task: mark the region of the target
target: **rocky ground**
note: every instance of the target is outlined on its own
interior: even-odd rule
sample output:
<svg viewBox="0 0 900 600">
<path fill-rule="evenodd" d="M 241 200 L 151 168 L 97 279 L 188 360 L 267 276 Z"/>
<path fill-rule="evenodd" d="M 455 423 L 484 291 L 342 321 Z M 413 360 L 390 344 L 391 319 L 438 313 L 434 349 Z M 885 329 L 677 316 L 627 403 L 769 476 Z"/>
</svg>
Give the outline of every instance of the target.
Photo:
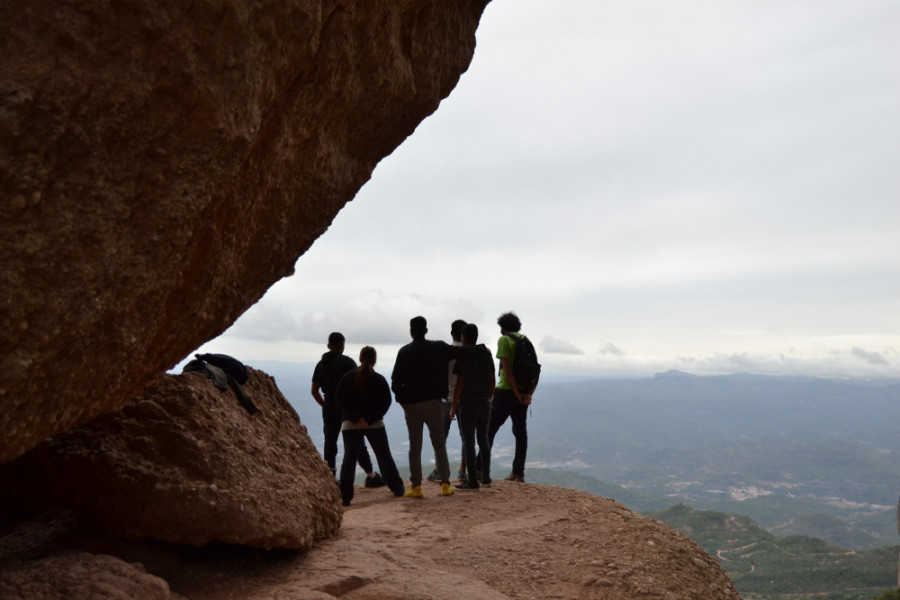
<svg viewBox="0 0 900 600">
<path fill-rule="evenodd" d="M 127 563 L 141 562 L 148 572 L 169 583 L 169 595 L 152 586 L 154 597 L 199 600 L 385 600 L 417 598 L 438 600 L 464 598 L 492 599 L 739 600 L 739 596 L 718 564 L 687 537 L 660 523 L 634 513 L 615 501 L 556 487 L 498 481 L 490 487 L 440 498 L 437 484 L 425 482 L 425 499 L 393 498 L 386 489 L 359 489 L 351 507 L 345 509 L 342 530 L 336 538 L 317 542 L 309 553 L 224 549 L 187 550 L 164 546 L 141 545 L 76 538 L 67 542 L 65 551 L 117 555 Z M 109 594 L 69 597 L 137 598 L 120 581 L 108 582 Z M 24 586 L 3 588 L 4 574 L 0 571 L 0 591 L 31 599 Z M 148 579 L 137 567 L 133 581 Z"/>
</svg>

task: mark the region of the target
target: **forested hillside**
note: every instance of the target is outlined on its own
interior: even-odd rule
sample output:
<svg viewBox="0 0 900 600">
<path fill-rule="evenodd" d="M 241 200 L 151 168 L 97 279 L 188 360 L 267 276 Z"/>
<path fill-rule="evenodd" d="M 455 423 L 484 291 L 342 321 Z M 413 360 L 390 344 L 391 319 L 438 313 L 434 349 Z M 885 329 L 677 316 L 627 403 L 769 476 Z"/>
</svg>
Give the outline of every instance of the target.
<svg viewBox="0 0 900 600">
<path fill-rule="evenodd" d="M 778 537 L 768 533 L 749 518 L 710 511 L 696 511 L 685 505 L 676 505 L 666 510 L 647 513 L 688 535 L 719 561 L 745 599 L 762 598 L 768 600 L 812 595 L 830 600 L 853 600 L 873 597 L 896 584 L 898 545 L 857 552 L 838 547 L 818 539 L 805 536 Z"/>
</svg>

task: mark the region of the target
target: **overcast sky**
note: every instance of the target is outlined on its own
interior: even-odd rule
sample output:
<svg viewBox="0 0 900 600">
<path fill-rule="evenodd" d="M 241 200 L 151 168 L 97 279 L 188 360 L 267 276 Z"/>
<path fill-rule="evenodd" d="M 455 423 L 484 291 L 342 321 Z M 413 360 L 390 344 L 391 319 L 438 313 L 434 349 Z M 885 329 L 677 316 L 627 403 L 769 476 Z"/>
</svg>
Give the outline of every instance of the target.
<svg viewBox="0 0 900 600">
<path fill-rule="evenodd" d="M 483 341 L 495 349 L 500 313 L 515 310 L 538 349 L 545 371 L 557 374 L 648 374 L 674 369 L 700 374 L 743 372 L 829 376 L 900 377 L 900 4 L 894 0 L 635 1 L 631 2 L 495 0 L 484 11 L 471 68 L 433 116 L 376 168 L 372 178 L 297 264 L 296 274 L 278 283 L 225 334 L 202 348 L 253 360 L 316 361 L 331 330 L 343 331 L 351 357 L 366 343 L 379 349 L 379 370 L 388 373 L 397 348 L 408 341 L 408 319 L 420 314 L 428 318 L 431 338 L 448 339 L 451 320 L 459 318 L 478 324 Z"/>
</svg>

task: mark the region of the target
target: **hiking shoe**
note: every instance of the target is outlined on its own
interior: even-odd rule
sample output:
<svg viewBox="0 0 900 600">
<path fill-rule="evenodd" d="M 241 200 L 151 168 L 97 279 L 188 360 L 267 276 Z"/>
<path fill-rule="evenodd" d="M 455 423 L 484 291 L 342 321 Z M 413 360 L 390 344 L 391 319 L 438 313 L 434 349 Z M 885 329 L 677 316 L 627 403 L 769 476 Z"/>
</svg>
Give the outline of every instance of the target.
<svg viewBox="0 0 900 600">
<path fill-rule="evenodd" d="M 373 476 L 365 478 L 364 487 L 369 488 L 374 488 L 381 487 L 387 484 L 379 473 L 375 472 Z"/>
<path fill-rule="evenodd" d="M 505 479 L 506 481 L 521 482 L 525 482 L 524 476 L 512 473 L 507 477 Z"/>
<path fill-rule="evenodd" d="M 481 485 L 486 487 L 491 486 L 492 482 L 492 480 L 488 479 L 482 479 L 481 481 Z"/>
<path fill-rule="evenodd" d="M 433 471 L 425 478 L 430 481 L 438 482 L 442 481 L 440 476 L 436 470 Z"/>
<path fill-rule="evenodd" d="M 479 489 L 479 485 L 477 484 L 473 486 L 468 481 L 455 485 L 455 489 L 463 491 L 474 491 Z"/>
<path fill-rule="evenodd" d="M 454 490 L 452 486 L 447 482 L 443 482 L 441 485 L 441 489 L 440 496 L 448 496 L 453 494 Z"/>
<path fill-rule="evenodd" d="M 468 477 L 467 476 L 466 472 L 462 471 L 460 471 L 457 475 L 457 480 L 461 482 L 466 481 Z"/>
<path fill-rule="evenodd" d="M 404 498 L 423 498 L 424 494 L 421 485 L 417 485 L 419 486 L 414 486 L 407 490 L 403 495 Z"/>
</svg>

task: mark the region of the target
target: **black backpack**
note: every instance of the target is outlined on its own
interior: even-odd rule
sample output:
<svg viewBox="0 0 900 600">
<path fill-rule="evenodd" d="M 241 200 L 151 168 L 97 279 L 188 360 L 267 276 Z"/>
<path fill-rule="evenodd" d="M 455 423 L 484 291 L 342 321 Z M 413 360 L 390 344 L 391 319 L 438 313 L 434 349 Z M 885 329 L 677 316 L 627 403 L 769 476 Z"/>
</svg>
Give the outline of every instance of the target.
<svg viewBox="0 0 900 600">
<path fill-rule="evenodd" d="M 506 334 L 515 341 L 515 352 L 514 359 L 511 370 L 517 386 L 520 392 L 530 392 L 537 384 L 541 369 L 541 365 L 538 362 L 536 352 L 534 347 L 530 340 L 524 335 L 512 335 Z"/>
<path fill-rule="evenodd" d="M 227 355 L 221 354 L 194 354 L 197 359 L 218 367 L 242 385 L 246 383 L 248 379 L 248 373 L 244 364 L 237 359 Z"/>
</svg>

